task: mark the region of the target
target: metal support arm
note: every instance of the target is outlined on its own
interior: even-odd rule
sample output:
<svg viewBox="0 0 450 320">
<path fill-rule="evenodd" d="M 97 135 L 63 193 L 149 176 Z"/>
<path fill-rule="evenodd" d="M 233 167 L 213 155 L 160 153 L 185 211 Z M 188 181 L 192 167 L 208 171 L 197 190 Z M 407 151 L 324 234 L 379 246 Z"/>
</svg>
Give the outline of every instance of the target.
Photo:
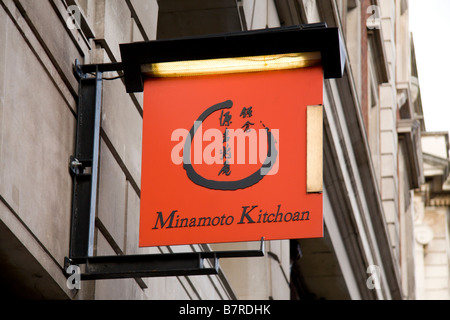
<svg viewBox="0 0 450 320">
<path fill-rule="evenodd" d="M 65 259 L 65 270 L 72 265 L 85 265 L 84 273 L 81 274 L 81 280 L 119 279 L 124 278 L 134 278 L 157 277 L 178 276 L 201 275 L 218 274 L 219 270 L 219 258 L 227 258 L 260 257 L 264 256 L 264 238 L 261 238 L 260 250 L 232 251 L 218 251 L 194 252 L 163 254 L 137 255 L 109 256 L 98 256 L 72 259 L 68 258 Z"/>
</svg>

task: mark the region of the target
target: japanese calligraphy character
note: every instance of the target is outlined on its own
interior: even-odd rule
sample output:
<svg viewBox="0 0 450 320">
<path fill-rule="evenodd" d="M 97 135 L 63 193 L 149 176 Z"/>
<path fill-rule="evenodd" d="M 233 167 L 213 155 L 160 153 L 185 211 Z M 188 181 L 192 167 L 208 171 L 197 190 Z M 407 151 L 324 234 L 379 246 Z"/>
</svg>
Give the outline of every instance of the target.
<svg viewBox="0 0 450 320">
<path fill-rule="evenodd" d="M 244 132 L 246 132 L 250 130 L 250 126 L 256 125 L 255 124 L 248 121 L 240 128 L 244 129 Z"/>
<path fill-rule="evenodd" d="M 232 122 L 231 123 L 232 115 L 228 112 L 224 113 L 223 109 L 220 118 L 220 126 L 229 126 Z"/>
<path fill-rule="evenodd" d="M 227 146 L 224 146 L 220 153 L 223 157 L 225 159 L 230 159 L 231 157 L 231 148 Z"/>
<path fill-rule="evenodd" d="M 252 109 L 253 107 L 246 108 L 244 107 L 240 115 L 240 117 L 244 118 L 244 119 L 248 117 L 249 118 L 251 118 L 253 115 L 252 111 L 253 111 Z"/>
<path fill-rule="evenodd" d="M 227 176 L 230 176 L 231 172 L 231 170 L 230 165 L 226 162 L 225 162 L 223 167 L 219 173 L 218 176 L 222 175 L 223 174 Z"/>
<path fill-rule="evenodd" d="M 223 143 L 227 143 L 229 140 L 228 129 L 226 129 L 223 135 Z"/>
</svg>

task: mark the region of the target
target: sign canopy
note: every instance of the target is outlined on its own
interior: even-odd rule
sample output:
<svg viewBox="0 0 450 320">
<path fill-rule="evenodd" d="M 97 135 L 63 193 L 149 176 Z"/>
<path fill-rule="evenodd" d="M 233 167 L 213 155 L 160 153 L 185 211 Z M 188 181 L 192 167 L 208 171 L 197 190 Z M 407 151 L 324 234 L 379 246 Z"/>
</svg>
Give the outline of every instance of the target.
<svg viewBox="0 0 450 320">
<path fill-rule="evenodd" d="M 141 192 L 140 246 L 153 246 L 246 241 L 323 237 L 322 192 L 322 165 L 323 79 L 342 76 L 343 60 L 338 29 L 294 27 L 196 38 L 135 43 L 121 46 L 127 90 L 131 92 L 144 90 L 144 107 Z"/>
</svg>

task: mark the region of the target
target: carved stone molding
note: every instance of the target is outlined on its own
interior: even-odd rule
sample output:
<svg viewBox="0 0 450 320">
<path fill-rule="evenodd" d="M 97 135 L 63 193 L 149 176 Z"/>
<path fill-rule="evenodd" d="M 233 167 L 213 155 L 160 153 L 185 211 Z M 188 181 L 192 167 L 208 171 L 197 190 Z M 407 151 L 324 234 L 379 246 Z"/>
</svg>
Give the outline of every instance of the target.
<svg viewBox="0 0 450 320">
<path fill-rule="evenodd" d="M 433 238 L 434 236 L 432 229 L 429 226 L 425 225 L 416 225 L 415 228 L 414 232 L 415 238 L 417 242 L 418 243 L 425 246 L 429 244 Z"/>
</svg>

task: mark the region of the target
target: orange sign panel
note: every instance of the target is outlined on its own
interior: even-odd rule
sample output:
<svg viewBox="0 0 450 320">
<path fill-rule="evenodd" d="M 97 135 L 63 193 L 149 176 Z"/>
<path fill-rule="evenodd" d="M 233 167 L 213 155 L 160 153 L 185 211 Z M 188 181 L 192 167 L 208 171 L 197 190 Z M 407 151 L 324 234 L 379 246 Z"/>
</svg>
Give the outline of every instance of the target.
<svg viewBox="0 0 450 320">
<path fill-rule="evenodd" d="M 286 239 L 323 237 L 322 193 L 308 193 L 306 188 L 307 164 L 306 142 L 307 130 L 307 106 L 323 104 L 323 72 L 321 66 L 315 67 L 277 71 L 191 77 L 147 79 L 144 86 L 144 107 L 140 229 L 140 247 L 153 246 L 248 241 Z"/>
</svg>

